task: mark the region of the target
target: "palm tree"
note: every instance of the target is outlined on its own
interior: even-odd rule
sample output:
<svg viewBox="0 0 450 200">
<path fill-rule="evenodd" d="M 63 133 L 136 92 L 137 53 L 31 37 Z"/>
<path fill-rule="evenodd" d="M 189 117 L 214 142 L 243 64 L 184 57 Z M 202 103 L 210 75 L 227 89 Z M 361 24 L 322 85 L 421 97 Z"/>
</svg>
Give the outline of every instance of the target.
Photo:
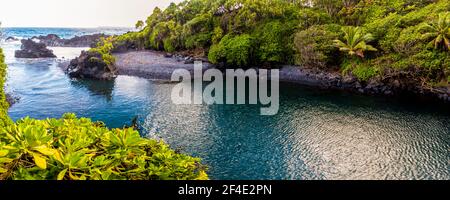
<svg viewBox="0 0 450 200">
<path fill-rule="evenodd" d="M 424 33 L 422 37 L 427 40 L 431 40 L 430 44 L 428 45 L 433 45 L 436 49 L 440 48 L 442 45 L 450 51 L 450 13 L 448 12 L 440 14 L 438 20 L 431 24 L 425 23 L 421 28 L 421 30 L 427 32 L 425 33 Z"/>
<path fill-rule="evenodd" d="M 369 42 L 373 40 L 373 38 L 372 34 L 364 34 L 360 27 L 356 27 L 346 26 L 348 27 L 343 27 L 342 30 L 345 34 L 344 39 L 344 41 L 338 40 L 334 40 L 335 46 L 339 48 L 341 52 L 342 51 L 347 53 L 351 56 L 358 56 L 362 58 L 364 58 L 364 52 L 367 51 L 377 51 L 377 49 L 372 46 L 367 44 L 367 42 Z"/>
</svg>

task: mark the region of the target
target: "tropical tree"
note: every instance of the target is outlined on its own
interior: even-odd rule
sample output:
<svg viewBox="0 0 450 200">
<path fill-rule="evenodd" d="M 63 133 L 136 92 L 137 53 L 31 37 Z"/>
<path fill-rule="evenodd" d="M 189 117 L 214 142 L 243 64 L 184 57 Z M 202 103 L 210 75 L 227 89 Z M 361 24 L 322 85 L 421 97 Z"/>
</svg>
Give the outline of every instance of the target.
<svg viewBox="0 0 450 200">
<path fill-rule="evenodd" d="M 377 49 L 366 43 L 373 40 L 373 38 L 372 34 L 368 33 L 367 34 L 363 33 L 362 29 L 358 27 L 346 26 L 348 27 L 343 27 L 342 30 L 343 31 L 345 35 L 342 41 L 338 39 L 334 41 L 335 46 L 339 48 L 341 52 L 342 51 L 347 53 L 351 56 L 358 56 L 362 58 L 364 58 L 364 52 L 367 51 L 377 51 Z"/>
<path fill-rule="evenodd" d="M 437 49 L 441 47 L 443 47 L 442 46 L 450 51 L 450 12 L 446 12 L 448 13 L 443 13 L 439 15 L 438 19 L 434 22 L 430 24 L 431 23 L 425 23 L 421 28 L 421 30 L 425 32 L 422 37 L 426 40 L 431 40 L 429 44 L 435 46 L 433 47 Z"/>
<path fill-rule="evenodd" d="M 142 20 L 141 20 L 137 21 L 137 22 L 135 26 L 136 29 L 142 29 L 140 28 L 144 27 L 145 24 L 144 23 Z"/>
</svg>

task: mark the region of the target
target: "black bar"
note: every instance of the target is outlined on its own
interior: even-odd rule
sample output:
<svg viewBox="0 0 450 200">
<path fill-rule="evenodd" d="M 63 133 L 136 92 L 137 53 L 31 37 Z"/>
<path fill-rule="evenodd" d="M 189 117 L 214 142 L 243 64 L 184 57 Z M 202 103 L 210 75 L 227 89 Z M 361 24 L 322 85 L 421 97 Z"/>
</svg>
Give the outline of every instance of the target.
<svg viewBox="0 0 450 200">
<path fill-rule="evenodd" d="M 144 199 L 152 199 L 157 196 L 164 197 L 163 199 L 280 199 L 280 197 L 289 197 L 293 196 L 302 197 L 310 196 L 317 197 L 337 197 L 358 196 L 366 198 L 371 197 L 385 198 L 394 195 L 401 197 L 410 196 L 412 197 L 436 195 L 446 192 L 450 187 L 447 181 L 82 181 L 78 182 L 66 181 L 59 182 L 55 181 L 5 181 L 0 183 L 0 191 L 2 196 L 8 194 L 23 196 L 47 195 L 65 197 L 97 195 L 104 197 L 118 197 L 129 198 L 133 195 L 148 197 Z M 185 194 L 193 191 L 197 194 Z M 207 188 L 211 188 L 208 196 Z M 295 198 L 298 199 L 307 199 L 305 198 Z"/>
</svg>

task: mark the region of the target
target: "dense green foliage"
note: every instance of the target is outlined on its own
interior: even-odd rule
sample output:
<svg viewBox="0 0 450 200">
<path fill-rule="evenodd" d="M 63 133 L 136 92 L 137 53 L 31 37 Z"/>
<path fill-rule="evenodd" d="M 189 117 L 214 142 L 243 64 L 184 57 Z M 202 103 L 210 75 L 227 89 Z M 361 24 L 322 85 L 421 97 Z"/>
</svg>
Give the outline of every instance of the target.
<svg viewBox="0 0 450 200">
<path fill-rule="evenodd" d="M 109 67 L 115 63 L 115 57 L 111 55 L 113 48 L 114 48 L 113 43 L 113 37 L 108 37 L 110 38 L 101 38 L 101 39 L 100 43 L 99 41 L 95 48 L 91 48 L 89 51 L 93 53 L 97 53 L 97 54 L 101 55 L 101 58 L 105 63 Z M 113 71 L 113 69 L 109 69 L 112 71 Z"/>
<path fill-rule="evenodd" d="M 230 35 L 225 36 L 219 43 L 212 46 L 209 53 L 209 60 L 214 63 L 225 62 L 232 65 L 239 66 L 245 66 L 249 64 L 249 58 L 253 52 L 252 45 L 253 39 L 250 35 L 246 34 L 239 35 L 241 36 L 234 37 Z"/>
<path fill-rule="evenodd" d="M 141 31 L 128 33 L 109 40 L 113 45 L 112 52 L 130 49 L 152 49 L 170 52 L 187 51 L 198 56 L 207 56 L 211 63 L 223 63 L 238 67 L 253 65 L 260 66 L 275 66 L 279 64 L 295 64 L 303 66 L 336 69 L 352 74 L 364 81 L 376 77 L 407 73 L 422 85 L 446 82 L 450 79 L 450 13 L 450 1 L 446 0 L 303 0 L 296 1 L 283 0 L 188 0 L 178 4 L 173 3 L 164 10 L 156 8 L 143 24 L 138 22 L 139 27 L 143 27 Z M 113 62 L 110 56 L 106 55 L 105 59 Z"/>
<path fill-rule="evenodd" d="M 142 138 L 137 131 L 130 128 L 126 129 L 108 129 L 101 123 L 92 121 L 86 118 L 78 118 L 73 114 L 66 114 L 60 119 L 37 120 L 25 118 L 13 124 L 0 128 L 0 180 L 10 179 L 19 180 L 148 180 L 161 179 L 168 180 L 172 179 L 181 180 L 208 179 L 199 159 L 177 153 L 161 142 Z"/>
<path fill-rule="evenodd" d="M 6 101 L 6 97 L 4 91 L 4 85 L 6 77 L 6 65 L 4 62 L 4 57 L 2 49 L 0 47 L 0 127 L 6 126 L 6 125 L 11 123 L 11 121 L 8 116 L 7 113 L 9 106 L 8 102 Z"/>
<path fill-rule="evenodd" d="M 446 45 L 446 39 L 450 34 L 448 13 L 450 9 L 450 2 L 443 0 L 430 1 L 426 0 L 413 1 L 405 0 L 371 0 L 335 1 L 323 1 L 317 0 L 314 7 L 337 16 L 333 20 L 313 26 L 299 32 L 294 40 L 298 55 L 297 64 L 311 66 L 324 66 L 324 62 L 328 67 L 339 66 L 344 73 L 351 73 L 363 81 L 379 76 L 384 77 L 399 74 L 408 74 L 420 84 L 431 84 L 447 82 L 450 74 L 449 67 L 449 51 L 445 49 Z M 344 27 L 343 31 L 327 28 L 331 25 Z M 341 56 L 336 56 L 335 47 L 339 47 L 342 52 Z M 355 36 L 358 30 L 359 40 L 355 37 L 349 38 L 351 30 Z M 328 42 L 337 36 L 334 47 Z M 315 35 L 320 39 L 310 39 Z M 353 56 L 359 54 L 360 59 Z M 351 47 L 358 47 L 356 50 Z M 305 46 L 313 48 L 307 49 Z M 358 41 L 358 44 L 353 41 Z"/>
<path fill-rule="evenodd" d="M 192 0 L 177 4 L 173 3 L 163 11 L 157 7 L 146 21 L 146 25 L 141 32 L 129 33 L 116 38 L 116 46 L 119 50 L 122 45 L 139 47 L 170 52 L 177 51 L 192 51 L 201 56 L 206 56 L 214 63 L 224 62 L 229 65 L 242 66 L 263 64 L 268 65 L 287 63 L 294 63 L 293 36 L 303 17 L 298 10 L 300 4 L 282 0 L 270 1 L 237 0 Z M 316 13 L 310 13 L 314 18 Z"/>
<path fill-rule="evenodd" d="M 340 31 L 341 27 L 336 24 L 328 24 L 326 25 L 314 25 L 305 30 L 300 31 L 295 35 L 294 44 L 297 51 L 296 59 L 296 63 L 305 66 L 311 66 L 324 68 L 324 67 L 337 65 L 339 61 L 337 58 L 339 58 L 339 49 L 335 47 L 332 41 L 340 37 L 339 29 Z"/>
<path fill-rule="evenodd" d="M 230 66 L 240 66 L 255 65 L 274 66 L 278 64 L 295 64 L 303 66 L 336 69 L 355 75 L 361 80 L 368 80 L 374 77 L 408 73 L 418 81 L 431 84 L 450 80 L 450 60 L 449 55 L 450 39 L 450 1 L 446 0 L 304 0 L 297 1 L 282 0 L 190 0 L 177 4 L 173 3 L 163 11 L 157 7 L 145 22 L 145 27 L 139 32 L 131 32 L 115 38 L 113 42 L 116 50 L 125 46 L 140 49 L 144 48 L 171 52 L 178 51 L 191 51 L 198 55 L 207 56 L 212 63 L 224 63 Z"/>
</svg>

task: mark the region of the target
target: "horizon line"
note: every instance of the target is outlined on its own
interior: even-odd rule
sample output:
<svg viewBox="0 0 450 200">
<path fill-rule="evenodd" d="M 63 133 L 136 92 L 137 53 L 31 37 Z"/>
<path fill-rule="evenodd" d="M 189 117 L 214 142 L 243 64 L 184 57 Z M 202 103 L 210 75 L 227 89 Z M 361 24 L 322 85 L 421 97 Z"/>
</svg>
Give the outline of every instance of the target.
<svg viewBox="0 0 450 200">
<path fill-rule="evenodd" d="M 0 29 L 9 28 L 87 28 L 85 29 L 94 28 L 127 28 L 134 29 L 134 27 L 130 26 L 129 27 L 123 26 L 84 26 L 86 27 L 80 26 L 2 26 Z"/>
</svg>

